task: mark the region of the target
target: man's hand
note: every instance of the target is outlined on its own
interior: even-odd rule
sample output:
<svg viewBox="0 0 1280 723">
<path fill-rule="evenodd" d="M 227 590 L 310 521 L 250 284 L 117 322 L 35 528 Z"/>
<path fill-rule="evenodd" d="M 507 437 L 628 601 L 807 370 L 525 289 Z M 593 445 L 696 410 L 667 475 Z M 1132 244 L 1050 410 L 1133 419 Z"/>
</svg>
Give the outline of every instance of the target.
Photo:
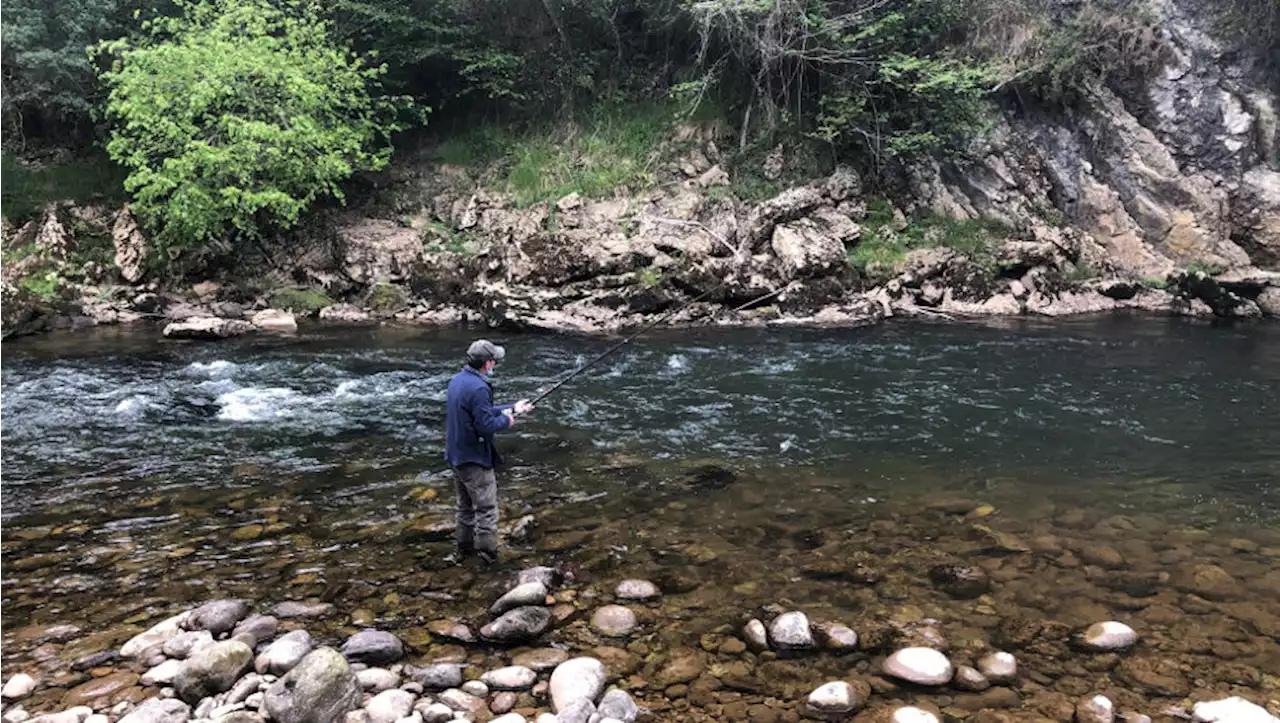
<svg viewBox="0 0 1280 723">
<path fill-rule="evenodd" d="M 517 416 L 515 410 L 511 409 L 505 409 L 501 411 L 503 415 L 508 417 L 509 421 L 508 427 L 511 427 L 515 425 L 517 421 Z"/>
<path fill-rule="evenodd" d="M 528 414 L 534 410 L 534 407 L 527 399 L 523 399 L 516 402 L 514 406 L 514 412 L 518 415 Z"/>
</svg>

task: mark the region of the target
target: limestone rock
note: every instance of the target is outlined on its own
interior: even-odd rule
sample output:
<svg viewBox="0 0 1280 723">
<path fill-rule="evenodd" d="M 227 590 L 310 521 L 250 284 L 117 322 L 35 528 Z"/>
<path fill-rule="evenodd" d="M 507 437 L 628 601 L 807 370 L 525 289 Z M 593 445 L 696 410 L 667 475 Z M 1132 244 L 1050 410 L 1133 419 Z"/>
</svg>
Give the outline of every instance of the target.
<svg viewBox="0 0 1280 723">
<path fill-rule="evenodd" d="M 585 699 L 593 703 L 598 699 L 603 691 L 607 676 L 605 666 L 598 659 L 587 657 L 579 657 L 567 661 L 556 668 L 551 675 L 549 683 L 549 691 L 554 711 L 558 712 L 577 699 Z"/>
<path fill-rule="evenodd" d="M 944 685 L 953 678 L 953 666 L 946 656 L 939 652 L 930 648 L 916 647 L 903 649 L 894 653 L 885 660 L 883 667 L 885 673 L 893 677 L 921 685 L 935 686 Z"/>
<path fill-rule="evenodd" d="M 265 309 L 255 313 L 251 320 L 254 325 L 260 329 L 279 332 L 296 332 L 298 327 L 294 314 L 287 311 L 276 309 Z"/>
<path fill-rule="evenodd" d="M 769 627 L 769 639 L 773 646 L 780 649 L 808 649 L 814 647 L 815 643 L 807 616 L 803 612 L 793 611 L 780 615 L 772 621 Z"/>
<path fill-rule="evenodd" d="M 254 669 L 261 674 L 283 675 L 297 665 L 313 648 L 312 638 L 306 630 L 294 630 L 282 636 L 273 642 L 256 657 Z"/>
<path fill-rule="evenodd" d="M 163 334 L 166 338 L 197 340 L 214 340 L 228 338 L 241 335 L 253 331 L 256 327 L 250 322 L 237 319 L 226 319 L 214 317 L 196 317 L 184 321 L 171 323 L 164 327 Z"/>
<path fill-rule="evenodd" d="M 115 250 L 114 262 L 125 281 L 132 284 L 141 280 L 145 272 L 145 262 L 148 245 L 128 207 L 124 206 L 117 215 L 112 228 L 112 238 Z"/>
<path fill-rule="evenodd" d="M 981 672 L 974 668 L 969 666 L 958 666 L 953 677 L 952 685 L 958 689 L 973 692 L 981 692 L 991 688 L 991 683 Z"/>
<path fill-rule="evenodd" d="M 204 698 L 229 690 L 240 677 L 251 668 L 254 659 L 252 650 L 242 642 L 229 640 L 216 643 L 195 653 L 183 663 L 174 680 L 174 687 L 180 698 L 189 703 L 195 703 Z"/>
<path fill-rule="evenodd" d="M 938 717 L 934 714 L 928 711 L 912 706 L 895 709 L 890 718 L 890 723 L 939 723 Z"/>
<path fill-rule="evenodd" d="M 275 681 L 265 692 L 264 706 L 271 718 L 279 723 L 329 723 L 342 717 L 346 712 L 358 708 L 362 697 L 359 683 L 342 654 L 332 648 L 322 647 L 311 652 L 284 676 Z"/>
<path fill-rule="evenodd" d="M 401 659 L 404 655 L 404 647 L 401 641 L 394 635 L 388 632 L 375 630 L 365 630 L 352 635 L 343 645 L 341 649 L 342 654 L 350 661 L 364 663 L 370 665 L 379 665 L 393 663 Z"/>
<path fill-rule="evenodd" d="M 819 623 L 815 628 L 823 648 L 829 650 L 840 652 L 852 651 L 857 649 L 859 639 L 857 633 L 845 625 L 838 623 L 828 623 Z"/>
<path fill-rule="evenodd" d="M 630 694 L 623 690 L 614 688 L 606 692 L 600 702 L 597 710 L 604 718 L 611 718 L 628 723 L 634 723 L 638 715 L 638 708 Z"/>
<path fill-rule="evenodd" d="M 753 650 L 760 651 L 766 650 L 769 648 L 767 631 L 763 623 L 757 619 L 751 619 L 744 627 L 743 631 L 744 637 L 747 643 Z"/>
</svg>

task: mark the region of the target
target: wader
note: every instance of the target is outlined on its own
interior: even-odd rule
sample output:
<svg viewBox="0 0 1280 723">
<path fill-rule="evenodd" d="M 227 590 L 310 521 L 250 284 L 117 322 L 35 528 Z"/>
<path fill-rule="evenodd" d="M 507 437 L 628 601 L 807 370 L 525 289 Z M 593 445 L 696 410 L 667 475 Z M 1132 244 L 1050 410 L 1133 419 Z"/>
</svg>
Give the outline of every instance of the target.
<svg viewBox="0 0 1280 723">
<path fill-rule="evenodd" d="M 475 464 L 464 464 L 454 468 L 457 497 L 456 520 L 456 541 L 459 555 L 465 555 L 475 552 L 488 562 L 496 562 L 498 549 L 497 530 L 498 518 L 496 476 L 494 470 Z"/>
</svg>

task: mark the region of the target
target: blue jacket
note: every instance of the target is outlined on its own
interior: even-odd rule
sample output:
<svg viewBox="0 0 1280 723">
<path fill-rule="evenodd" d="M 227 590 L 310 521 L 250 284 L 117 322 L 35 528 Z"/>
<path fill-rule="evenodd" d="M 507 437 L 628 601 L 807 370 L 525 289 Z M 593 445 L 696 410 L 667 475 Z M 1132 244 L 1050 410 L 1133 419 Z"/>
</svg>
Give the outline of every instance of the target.
<svg viewBox="0 0 1280 723">
<path fill-rule="evenodd" d="M 450 465 L 477 464 L 490 469 L 502 464 L 502 459 L 495 447 L 494 434 L 511 427 L 511 419 L 502 412 L 515 405 L 492 405 L 492 388 L 483 374 L 470 366 L 464 366 L 450 381 L 447 393 L 446 426 L 446 459 Z"/>
</svg>

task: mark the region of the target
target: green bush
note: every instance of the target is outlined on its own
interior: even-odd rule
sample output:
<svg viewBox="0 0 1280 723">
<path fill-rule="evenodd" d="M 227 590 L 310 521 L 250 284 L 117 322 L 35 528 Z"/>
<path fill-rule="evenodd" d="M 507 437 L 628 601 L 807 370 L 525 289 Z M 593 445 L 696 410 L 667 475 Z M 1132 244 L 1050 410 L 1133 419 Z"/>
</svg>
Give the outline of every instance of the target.
<svg viewBox="0 0 1280 723">
<path fill-rule="evenodd" d="M 949 248 L 965 256 L 983 268 L 993 269 L 995 265 L 992 250 L 998 242 L 1008 237 L 1010 230 L 995 221 L 966 219 L 960 220 L 934 214 L 927 215 L 912 221 L 903 229 L 897 231 L 892 205 L 882 199 L 876 199 L 868 204 L 868 213 L 862 224 L 862 237 L 849 251 L 848 259 L 851 266 L 863 272 L 873 274 L 899 270 L 907 254 L 913 250 L 927 248 Z"/>
<path fill-rule="evenodd" d="M 383 169 L 391 155 L 390 134 L 403 126 L 393 117 L 393 100 L 375 96 L 384 67 L 372 67 L 331 41 L 314 5 L 296 0 L 207 0 L 195 3 L 179 2 L 182 15 L 145 22 L 140 37 L 104 43 L 98 50 L 113 60 L 100 74 L 109 89 L 107 112 L 114 124 L 106 150 L 130 171 L 125 186 L 135 197 L 134 210 L 155 232 L 159 250 L 179 250 L 226 237 L 254 237 L 269 229 L 292 227 L 316 198 L 344 198 L 340 184 L 358 171 Z"/>
<path fill-rule="evenodd" d="M 272 307 L 286 310 L 305 315 L 310 315 L 316 313 L 321 309 L 335 303 L 322 289 L 308 288 L 288 288 L 276 292 L 270 296 L 269 302 Z"/>
</svg>

